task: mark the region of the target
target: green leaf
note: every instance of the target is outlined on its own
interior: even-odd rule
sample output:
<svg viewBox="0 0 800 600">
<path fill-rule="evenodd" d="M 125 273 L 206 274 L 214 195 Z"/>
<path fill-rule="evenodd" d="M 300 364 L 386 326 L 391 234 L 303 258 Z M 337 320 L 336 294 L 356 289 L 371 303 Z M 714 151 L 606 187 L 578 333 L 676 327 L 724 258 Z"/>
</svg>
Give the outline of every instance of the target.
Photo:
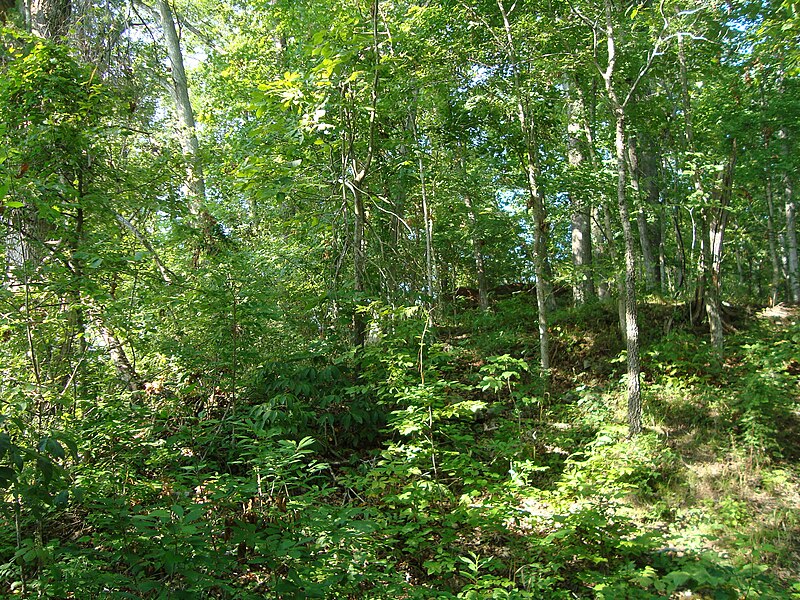
<svg viewBox="0 0 800 600">
<path fill-rule="evenodd" d="M 300 440 L 297 444 L 297 452 L 309 448 L 315 444 L 315 439 L 309 436 L 306 436 Z"/>
<path fill-rule="evenodd" d="M 0 182 L 0 199 L 4 199 L 9 190 L 11 185 L 11 179 L 7 179 Z M 5 202 L 6 206 L 13 208 L 17 208 L 22 206 L 24 204 L 17 202 Z M 13 206 L 13 204 L 19 204 L 19 206 Z"/>
<path fill-rule="evenodd" d="M 40 472 L 45 483 L 49 483 L 52 479 L 54 474 L 54 464 L 48 459 L 44 457 L 37 459 L 37 470 Z"/>
<path fill-rule="evenodd" d="M 0 489 L 7 489 L 10 483 L 16 480 L 16 474 L 14 470 L 10 467 L 0 467 Z"/>
<path fill-rule="evenodd" d="M 172 518 L 172 514 L 170 511 L 163 509 L 159 509 L 151 511 L 146 517 L 154 517 L 163 520 L 169 520 Z"/>
<path fill-rule="evenodd" d="M 78 455 L 78 449 L 77 445 L 75 441 L 66 437 L 62 435 L 58 436 L 61 441 L 67 448 L 74 459 L 77 459 Z"/>
<path fill-rule="evenodd" d="M 52 455 L 59 459 L 64 459 L 66 455 L 64 449 L 60 443 L 55 439 L 49 436 L 46 443 L 46 451 Z"/>
<path fill-rule="evenodd" d="M 23 561 L 28 562 L 30 562 L 34 560 L 37 556 L 37 549 L 38 548 L 34 547 L 25 552 L 22 557 Z"/>
<path fill-rule="evenodd" d="M 183 519 L 185 523 L 190 523 L 198 519 L 203 516 L 205 510 L 201 508 L 196 508 L 188 512 Z"/>
<path fill-rule="evenodd" d="M 663 577 L 663 580 L 667 582 L 670 586 L 670 590 L 674 591 L 691 580 L 691 575 L 683 571 L 675 571 L 670 573 L 669 573 Z"/>
</svg>

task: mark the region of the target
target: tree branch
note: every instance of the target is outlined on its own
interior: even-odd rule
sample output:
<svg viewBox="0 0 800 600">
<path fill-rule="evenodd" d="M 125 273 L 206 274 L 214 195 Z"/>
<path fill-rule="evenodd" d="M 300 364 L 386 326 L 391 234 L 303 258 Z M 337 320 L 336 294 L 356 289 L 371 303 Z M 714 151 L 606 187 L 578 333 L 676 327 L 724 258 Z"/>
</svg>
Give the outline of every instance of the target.
<svg viewBox="0 0 800 600">
<path fill-rule="evenodd" d="M 152 245 L 136 227 L 127 219 L 120 214 L 114 211 L 113 213 L 118 223 L 131 232 L 142 245 L 151 253 L 165 283 L 170 284 L 178 277 L 168 268 L 163 263 Z"/>
</svg>

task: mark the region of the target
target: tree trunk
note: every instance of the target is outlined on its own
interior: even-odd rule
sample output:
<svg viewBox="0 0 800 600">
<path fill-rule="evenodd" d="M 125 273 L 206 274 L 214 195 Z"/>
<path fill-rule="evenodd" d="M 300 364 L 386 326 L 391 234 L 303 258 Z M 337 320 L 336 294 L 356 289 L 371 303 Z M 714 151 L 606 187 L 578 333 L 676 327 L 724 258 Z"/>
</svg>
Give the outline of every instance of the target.
<svg viewBox="0 0 800 600">
<path fill-rule="evenodd" d="M 214 244 L 214 228 L 217 222 L 205 207 L 206 195 L 205 183 L 193 109 L 189 95 L 188 84 L 180 41 L 175 25 L 174 16 L 168 0 L 156 0 L 156 9 L 160 17 L 167 53 L 171 68 L 171 83 L 170 90 L 174 99 L 179 122 L 179 139 L 186 164 L 186 188 L 190 212 L 198 222 L 206 248 L 212 248 Z M 198 256 L 196 253 L 195 264 Z"/>
<path fill-rule="evenodd" d="M 589 229 L 590 237 L 588 242 L 591 256 L 591 280 L 589 284 L 592 294 L 596 293 L 599 299 L 605 301 L 611 301 L 612 295 L 608 277 L 596 268 L 599 259 L 605 256 L 607 261 L 613 262 L 615 253 L 609 208 L 605 200 L 601 200 L 600 204 L 587 209 L 589 217 Z M 599 168 L 599 163 L 595 146 L 594 124 L 596 119 L 597 83 L 593 78 L 591 92 L 587 98 L 582 98 L 580 88 L 576 85 L 574 90 L 584 110 L 573 117 L 578 117 L 587 143 L 587 153 L 592 170 L 596 173 Z M 595 285 L 595 276 L 599 277 Z"/>
<path fill-rule="evenodd" d="M 630 180 L 634 195 L 634 204 L 639 207 L 636 211 L 640 245 L 647 289 L 651 291 L 657 287 L 657 276 L 656 265 L 649 236 L 647 216 L 641 195 L 639 157 L 637 151 L 636 139 L 634 135 L 627 135 L 627 142 L 628 164 L 630 175 Z"/>
<path fill-rule="evenodd" d="M 681 230 L 680 207 L 673 204 L 672 211 L 672 219 L 676 241 L 677 255 L 677 260 L 675 280 L 673 287 L 676 294 L 685 284 L 687 264 L 685 245 Z"/>
<path fill-rule="evenodd" d="M 110 327 L 98 320 L 96 321 L 102 338 L 107 348 L 111 360 L 114 365 L 118 375 L 129 391 L 139 391 L 143 389 L 143 385 L 141 379 L 129 359 L 123 345 Z"/>
<path fill-rule="evenodd" d="M 484 311 L 488 310 L 489 306 L 488 289 L 488 282 L 485 269 L 485 264 L 483 256 L 483 249 L 484 243 L 478 227 L 478 214 L 469 191 L 465 189 L 464 194 L 464 202 L 467 209 L 467 215 L 470 226 L 469 232 L 475 266 L 478 287 L 480 308 Z M 459 158 L 459 162 L 465 182 L 467 181 L 466 174 L 466 167 L 463 156 Z"/>
<path fill-rule="evenodd" d="M 612 243 L 606 229 L 603 225 L 605 205 L 593 207 L 592 212 L 591 230 L 592 234 L 592 245 L 595 251 L 594 258 L 596 264 L 599 259 L 607 257 L 609 253 L 608 245 Z M 598 298 L 603 301 L 609 301 L 611 297 L 608 280 L 602 270 L 594 269 L 599 278 L 596 286 Z"/>
<path fill-rule="evenodd" d="M 706 287 L 706 312 L 708 317 L 712 344 L 717 354 L 721 357 L 723 351 L 724 335 L 721 314 L 721 269 L 723 254 L 724 235 L 729 215 L 727 208 L 731 197 L 733 172 L 736 160 L 737 144 L 734 138 L 730 157 L 727 166 L 722 175 L 717 194 L 717 205 L 711 209 L 708 220 L 709 232 L 708 244 L 710 261 L 708 283 Z"/>
<path fill-rule="evenodd" d="M 585 200 L 583 190 L 573 188 L 570 195 L 571 203 L 571 247 L 573 266 L 575 270 L 575 280 L 573 284 L 574 305 L 582 305 L 595 295 L 592 271 L 591 216 L 591 208 Z M 572 82 L 566 77 L 568 126 L 567 130 L 567 144 L 568 164 L 575 173 L 579 172 L 585 160 L 580 137 L 582 129 L 581 119 L 585 111 L 580 93 Z"/>
<path fill-rule="evenodd" d="M 790 296 L 793 304 L 800 304 L 800 267 L 798 257 L 796 202 L 793 193 L 793 183 L 792 176 L 787 165 L 785 165 L 782 174 L 782 179 L 784 196 L 786 229 L 785 234 L 785 250 Z M 789 150 L 788 135 L 785 129 L 781 129 L 777 134 L 781 142 L 781 153 L 784 161 L 789 161 Z"/>
<path fill-rule="evenodd" d="M 425 259 L 427 292 L 432 301 L 436 294 L 435 287 L 434 262 L 433 235 L 433 223 L 428 200 L 428 192 L 426 181 L 422 149 L 419 149 L 418 160 L 418 169 L 420 181 L 422 206 L 425 237 Z M 416 124 L 416 116 L 412 114 L 410 120 L 411 132 L 416 143 L 418 138 Z"/>
<path fill-rule="evenodd" d="M 20 268 L 38 269 L 46 254 L 43 246 L 50 236 L 53 227 L 52 223 L 41 217 L 38 209 L 33 206 L 28 206 L 11 211 L 12 228 L 16 231 L 6 235 L 6 271 L 11 286 L 17 285 L 19 281 L 13 273 Z M 67 34 L 72 20 L 72 0 L 32 0 L 23 4 L 27 24 L 33 34 L 46 39 L 56 41 Z"/>
<path fill-rule="evenodd" d="M 363 200 L 365 181 L 370 171 L 375 152 L 379 74 L 378 69 L 380 62 L 378 43 L 378 0 L 373 0 L 371 7 L 373 70 L 373 76 L 370 95 L 369 125 L 366 155 L 359 165 L 357 159 L 352 155 L 353 149 L 350 143 L 350 156 L 344 162 L 349 162 L 353 177 L 350 187 L 353 195 L 354 209 L 353 260 L 354 288 L 356 300 L 360 300 L 362 295 L 366 290 L 366 243 L 365 238 L 366 214 Z M 356 347 L 364 346 L 366 339 L 366 315 L 356 306 L 353 315 L 353 342 Z"/>
<path fill-rule="evenodd" d="M 723 203 L 716 212 L 708 204 L 708 199 L 697 165 L 695 165 L 693 179 L 697 199 L 701 201 L 703 206 L 700 217 L 700 247 L 697 283 L 695 293 L 695 306 L 698 311 L 704 305 L 706 315 L 709 322 L 709 329 L 712 345 L 720 357 L 723 349 L 724 337 L 721 316 L 719 292 L 719 269 L 721 265 L 722 244 L 727 214 Z M 678 53 L 682 100 L 687 148 L 690 153 L 695 154 L 696 150 L 694 138 L 691 103 L 688 91 L 688 78 L 683 37 L 678 36 Z M 718 196 L 722 202 L 726 196 L 724 176 Z M 735 160 L 735 145 L 731 161 Z M 731 172 L 734 165 L 730 162 Z M 690 314 L 693 321 L 695 315 Z"/>
<path fill-rule="evenodd" d="M 531 149 L 529 148 L 528 176 L 534 217 L 534 268 L 536 279 L 536 289 L 538 316 L 538 328 L 540 347 L 540 366 L 545 377 L 549 372 L 550 367 L 548 321 L 548 292 L 550 288 L 545 269 L 546 245 L 546 226 L 544 202 L 537 184 L 535 165 L 531 164 Z"/>
<path fill-rule="evenodd" d="M 433 232 L 433 222 L 428 201 L 427 189 L 423 161 L 421 157 L 419 159 L 419 169 L 421 189 L 421 195 L 425 233 L 425 254 L 427 293 L 432 302 L 436 294 L 435 286 L 434 263 Z"/>
<path fill-rule="evenodd" d="M 772 273 L 770 285 L 770 305 L 774 306 L 779 303 L 780 290 L 783 279 L 777 245 L 775 215 L 771 173 L 768 170 L 766 174 L 765 189 L 765 193 L 768 210 L 767 233 Z"/>
<path fill-rule="evenodd" d="M 156 7 L 160 15 L 168 57 L 170 62 L 172 83 L 171 88 L 179 120 L 179 139 L 187 165 L 187 177 L 186 182 L 190 197 L 190 208 L 194 214 L 200 214 L 205 198 L 205 182 L 199 155 L 199 143 L 196 133 L 196 126 L 193 109 L 188 90 L 188 84 L 180 41 L 175 25 L 173 13 L 168 0 L 156 0 Z"/>
<path fill-rule="evenodd" d="M 659 274 L 659 290 L 662 295 L 665 290 L 669 290 L 667 276 L 667 261 L 665 244 L 666 232 L 666 210 L 663 204 L 661 204 L 659 213 L 658 224 L 658 240 L 659 258 L 658 262 Z"/>
<path fill-rule="evenodd" d="M 661 197 L 659 174 L 659 169 L 661 162 L 661 156 L 655 139 L 651 136 L 647 136 L 643 139 L 645 143 L 642 151 L 640 164 L 641 182 L 644 189 L 644 207 L 648 208 L 655 217 L 655 224 L 651 227 L 646 218 L 643 225 L 648 231 L 650 246 L 654 259 L 653 272 L 648 274 L 651 284 L 651 289 L 660 293 L 664 288 L 663 279 L 664 264 L 663 227 L 664 208 Z"/>
<path fill-rule="evenodd" d="M 622 227 L 625 252 L 625 312 L 627 363 L 627 382 L 628 422 L 631 435 L 636 435 L 642 431 L 642 405 L 640 377 L 641 373 L 639 353 L 639 336 L 637 307 L 635 245 L 626 192 L 626 123 L 625 106 L 619 99 L 614 83 L 616 60 L 616 41 L 612 17 L 613 6 L 611 0 L 605 0 L 607 59 L 607 65 L 602 74 L 615 122 L 615 154 L 617 173 L 617 197 L 618 209 Z"/>
<path fill-rule="evenodd" d="M 641 415 L 642 411 L 640 380 L 639 335 L 637 307 L 635 245 L 626 195 L 625 152 L 625 117 L 623 107 L 618 107 L 615 111 L 616 130 L 615 143 L 617 166 L 617 198 L 625 248 L 625 316 L 628 377 L 628 420 L 631 433 L 636 434 L 642 431 Z"/>
<path fill-rule="evenodd" d="M 533 212 L 534 224 L 534 269 L 536 280 L 536 290 L 538 314 L 538 327 L 540 347 L 540 365 L 542 373 L 547 377 L 550 367 L 548 321 L 550 283 L 547 277 L 547 227 L 544 200 L 539 184 L 540 170 L 538 159 L 538 146 L 534 133 L 530 115 L 528 98 L 524 94 L 510 21 L 503 0 L 496 0 L 503 20 L 507 46 L 506 54 L 511 64 L 517 107 L 517 117 L 525 146 L 523 168 L 526 174 L 529 196 L 529 209 Z"/>
<path fill-rule="evenodd" d="M 72 9 L 72 0 L 30 0 L 30 27 L 32 33 L 46 39 L 56 40 L 67 35 L 71 19 Z"/>
<path fill-rule="evenodd" d="M 353 249 L 354 289 L 356 303 L 360 302 L 365 291 L 365 249 L 364 236 L 366 220 L 362 192 L 358 186 L 359 182 L 354 187 L 353 192 L 354 214 Z M 363 346 L 366 341 L 366 315 L 356 306 L 353 315 L 353 344 L 357 347 Z"/>
</svg>

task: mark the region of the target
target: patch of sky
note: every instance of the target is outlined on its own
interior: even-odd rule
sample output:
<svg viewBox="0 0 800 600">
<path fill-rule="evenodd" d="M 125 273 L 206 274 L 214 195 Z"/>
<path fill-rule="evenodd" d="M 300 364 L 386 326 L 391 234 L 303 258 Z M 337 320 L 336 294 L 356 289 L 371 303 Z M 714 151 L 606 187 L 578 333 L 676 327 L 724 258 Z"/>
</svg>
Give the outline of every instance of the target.
<svg viewBox="0 0 800 600">
<path fill-rule="evenodd" d="M 457 88 L 457 91 L 463 93 L 469 90 L 482 85 L 487 82 L 491 74 L 491 69 L 487 66 L 483 65 L 473 64 L 468 69 L 466 79 L 463 85 Z"/>
</svg>

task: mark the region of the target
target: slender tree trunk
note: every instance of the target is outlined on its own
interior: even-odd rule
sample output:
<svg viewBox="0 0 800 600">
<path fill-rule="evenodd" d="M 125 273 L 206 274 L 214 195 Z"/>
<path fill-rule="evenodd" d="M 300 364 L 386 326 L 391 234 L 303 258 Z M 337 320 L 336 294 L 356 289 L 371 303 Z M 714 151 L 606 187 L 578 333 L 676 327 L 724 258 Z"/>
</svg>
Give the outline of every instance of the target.
<svg viewBox="0 0 800 600">
<path fill-rule="evenodd" d="M 722 242 L 727 214 L 721 205 L 717 214 L 708 204 L 708 199 L 698 168 L 695 168 L 693 178 L 696 196 L 704 204 L 700 216 L 700 246 L 697 287 L 695 293 L 695 305 L 698 310 L 704 305 L 709 327 L 711 342 L 717 353 L 721 356 L 724 341 L 719 294 L 719 281 L 718 262 L 721 261 Z M 688 89 L 688 79 L 683 36 L 678 36 L 678 55 L 686 141 L 689 152 L 696 153 L 696 149 L 693 132 L 692 109 Z M 722 187 L 718 193 L 721 200 L 727 194 Z"/>
<path fill-rule="evenodd" d="M 69 316 L 70 330 L 67 335 L 63 349 L 63 356 L 68 365 L 72 361 L 74 353 L 74 341 L 78 340 L 77 357 L 78 364 L 82 364 L 86 350 L 86 320 L 82 297 L 82 286 L 85 273 L 85 261 L 80 257 L 80 250 L 84 247 L 86 240 L 86 216 L 85 209 L 79 205 L 75 212 L 75 224 L 74 237 L 70 243 L 73 269 L 73 281 L 66 300 L 71 304 L 69 308 Z M 78 172 L 76 179 L 78 197 L 83 198 L 85 194 L 84 183 L 84 173 Z M 68 381 L 73 376 L 65 376 L 64 383 Z M 81 384 L 85 383 L 82 376 L 78 378 Z M 74 372 L 81 371 L 80 375 L 84 374 L 80 368 Z"/>
<path fill-rule="evenodd" d="M 696 149 L 694 139 L 692 111 L 690 98 L 688 88 L 688 77 L 683 36 L 678 36 L 678 53 L 681 93 L 681 97 L 682 111 L 684 119 L 684 128 L 686 148 L 690 154 L 696 154 Z M 695 194 L 698 200 L 705 201 L 706 196 L 701 176 L 698 168 L 694 168 L 692 178 Z M 697 227 L 692 212 L 692 251 L 694 251 L 697 238 L 696 231 Z M 701 245 L 700 261 L 703 262 L 703 254 Z M 699 281 L 697 286 L 702 289 L 703 282 Z M 701 232 L 703 228 L 701 225 Z"/>
<path fill-rule="evenodd" d="M 365 261 L 366 257 L 364 236 L 366 221 L 362 192 L 358 186 L 358 181 L 353 190 L 354 219 L 353 242 L 353 262 L 354 290 L 357 303 L 363 300 L 362 296 L 366 290 L 365 281 Z M 366 341 L 366 315 L 356 307 L 353 314 L 353 344 L 357 347 L 363 346 Z"/>
<path fill-rule="evenodd" d="M 782 173 L 782 179 L 785 207 L 786 230 L 785 235 L 785 250 L 790 296 L 793 304 L 800 304 L 800 265 L 798 259 L 796 201 L 794 197 L 792 176 L 787 166 L 785 166 Z M 777 133 L 781 143 L 781 151 L 784 161 L 788 162 L 789 152 L 788 134 L 784 128 Z"/>
<path fill-rule="evenodd" d="M 371 7 L 373 76 L 370 94 L 370 102 L 368 140 L 366 155 L 360 165 L 352 153 L 352 143 L 350 150 L 350 163 L 353 174 L 352 190 L 354 205 L 353 264 L 354 272 L 354 291 L 358 298 L 366 291 L 366 243 L 365 238 L 366 216 L 363 198 L 365 181 L 369 173 L 375 153 L 379 75 L 378 69 L 380 62 L 378 30 L 379 8 L 379 0 L 373 0 Z M 366 315 L 356 307 L 353 316 L 353 342 L 356 347 L 363 346 L 366 341 Z"/>
<path fill-rule="evenodd" d="M 214 247 L 214 229 L 217 221 L 206 209 L 206 189 L 194 114 L 189 94 L 188 84 L 180 41 L 176 28 L 174 16 L 168 0 L 156 0 L 155 8 L 160 17 L 168 57 L 171 69 L 171 82 L 170 89 L 175 103 L 179 124 L 179 139 L 186 164 L 186 187 L 189 209 L 201 230 L 204 246 L 209 249 Z M 195 253 L 194 261 L 196 265 L 199 258 L 199 251 Z"/>
<path fill-rule="evenodd" d="M 426 272 L 427 294 L 433 300 L 436 294 L 435 286 L 434 263 L 433 232 L 433 222 L 429 205 L 423 160 L 420 156 L 419 163 L 419 169 L 421 189 L 421 195 L 425 233 L 425 256 Z"/>
<path fill-rule="evenodd" d="M 545 269 L 546 243 L 546 224 L 544 202 L 537 184 L 535 166 L 531 162 L 529 148 L 529 163 L 528 167 L 530 191 L 534 216 L 534 268 L 536 279 L 536 289 L 538 316 L 538 327 L 540 347 L 540 365 L 542 372 L 546 375 L 550 368 L 548 318 L 548 292 L 550 288 Z"/>
<path fill-rule="evenodd" d="M 574 189 L 570 195 L 571 203 L 571 247 L 573 266 L 575 270 L 575 281 L 573 285 L 573 297 L 576 305 L 582 305 L 595 295 L 593 275 L 592 276 L 591 208 L 585 200 L 583 190 Z M 585 159 L 580 137 L 582 129 L 581 118 L 585 111 L 580 93 L 575 84 L 566 77 L 567 101 L 567 144 L 568 164 L 573 172 L 578 173 L 583 166 Z"/>
<path fill-rule="evenodd" d="M 627 135 L 627 150 L 631 187 L 634 193 L 634 205 L 638 206 L 636 213 L 640 245 L 647 289 L 652 291 L 656 287 L 657 277 L 656 266 L 649 235 L 647 217 L 641 196 L 639 159 L 635 135 Z"/>
<path fill-rule="evenodd" d="M 478 285 L 480 308 L 485 311 L 489 309 L 488 286 L 488 280 L 486 274 L 484 256 L 484 242 L 480 235 L 478 225 L 477 212 L 469 193 L 466 193 L 464 197 L 472 232 L 470 234 L 476 271 L 476 277 Z"/>
<path fill-rule="evenodd" d="M 592 215 L 591 228 L 593 241 L 592 245 L 595 251 L 594 256 L 595 267 L 599 259 L 607 257 L 609 253 L 608 245 L 612 243 L 603 224 L 605 205 L 592 207 Z M 595 268 L 594 270 L 598 277 L 597 285 L 596 286 L 598 298 L 603 301 L 609 301 L 611 297 L 608 280 L 604 273 Z"/>
<path fill-rule="evenodd" d="M 117 212 L 113 212 L 114 217 L 120 225 L 131 233 L 146 249 L 152 257 L 165 283 L 170 284 L 178 278 L 164 263 L 156 250 L 150 242 L 139 230 L 133 223 Z"/>
<path fill-rule="evenodd" d="M 722 355 L 724 339 L 723 325 L 721 315 L 721 268 L 722 264 L 724 235 L 729 215 L 728 206 L 731 198 L 733 174 L 737 156 L 737 143 L 734 137 L 729 161 L 722 175 L 717 194 L 717 205 L 709 211 L 709 238 L 708 242 L 710 259 L 710 270 L 706 295 L 706 311 L 709 319 L 711 339 L 713 345 L 718 355 Z"/>
<path fill-rule="evenodd" d="M 772 178 L 771 173 L 767 169 L 765 184 L 765 193 L 768 210 L 767 233 L 772 273 L 770 288 L 770 305 L 775 306 L 779 301 L 781 284 L 783 280 L 776 237 L 775 213 L 772 186 Z"/>
<path fill-rule="evenodd" d="M 651 136 L 646 136 L 644 140 L 644 146 L 640 163 L 641 181 L 644 191 L 645 202 L 643 206 L 650 210 L 655 217 L 655 224 L 651 227 L 647 219 L 643 220 L 643 226 L 649 231 L 648 236 L 654 260 L 653 271 L 647 275 L 651 281 L 651 289 L 660 292 L 664 289 L 663 280 L 664 261 L 663 244 L 663 230 L 664 208 L 661 199 L 659 176 L 659 166 L 661 162 L 661 156 L 655 139 Z"/>
<path fill-rule="evenodd" d="M 607 202 L 603 199 L 599 204 L 591 208 L 589 212 L 590 220 L 590 239 L 588 243 L 592 253 L 591 262 L 592 279 L 590 283 L 591 289 L 595 290 L 599 299 L 605 301 L 611 301 L 612 295 L 608 277 L 596 268 L 599 259 L 604 256 L 607 262 L 614 262 L 615 251 L 611 223 L 611 218 Z M 597 82 L 593 79 L 591 92 L 587 98 L 581 98 L 581 103 L 584 108 L 583 112 L 579 114 L 583 131 L 587 144 L 587 152 L 591 168 L 595 172 L 600 168 L 595 145 L 594 127 L 596 112 Z M 576 94 L 580 94 L 580 88 L 576 85 L 574 89 Z M 598 276 L 596 286 L 594 279 Z"/>
<path fill-rule="evenodd" d="M 685 285 L 686 275 L 686 256 L 685 245 L 681 230 L 680 209 L 678 205 L 673 205 L 672 210 L 672 219 L 676 241 L 677 255 L 677 260 L 675 280 L 673 287 L 676 294 Z"/>
<path fill-rule="evenodd" d="M 424 164 L 422 151 L 420 148 L 418 160 L 418 169 L 420 181 L 424 228 L 425 232 L 425 257 L 427 292 L 428 296 L 432 299 L 436 296 L 435 285 L 434 262 L 433 235 L 433 222 L 429 206 Z M 416 124 L 416 119 L 413 114 L 410 120 L 412 134 L 416 143 L 418 138 Z"/>
<path fill-rule="evenodd" d="M 707 269 L 709 274 L 708 283 L 705 287 L 703 299 L 705 303 L 706 315 L 709 321 L 710 338 L 715 352 L 719 358 L 721 357 L 724 345 L 724 335 L 720 305 L 720 299 L 719 280 L 716 276 L 716 270 L 712 267 Z M 713 256 L 717 251 L 710 239 L 709 244 L 710 250 L 706 253 L 709 259 L 712 264 L 714 260 Z M 715 223 L 709 228 L 709 237 L 713 239 L 719 235 L 714 232 Z M 719 251 L 721 255 L 721 236 L 719 236 Z"/>
<path fill-rule="evenodd" d="M 752 288 L 750 277 L 750 274 L 745 275 L 742 243 L 740 241 L 736 246 L 734 251 L 738 280 L 746 289 L 748 296 L 751 296 Z"/>
<path fill-rule="evenodd" d="M 534 133 L 529 110 L 528 99 L 524 93 L 522 85 L 511 25 L 508 17 L 508 13 L 503 0 L 496 0 L 503 20 L 507 46 L 506 52 L 512 68 L 514 88 L 516 96 L 518 121 L 525 144 L 524 169 L 526 174 L 529 196 L 529 206 L 534 218 L 534 270 L 536 278 L 536 290 L 538 314 L 538 327 L 540 347 L 540 365 L 542 373 L 546 376 L 550 370 L 548 320 L 550 283 L 547 274 L 547 227 L 544 200 L 539 183 L 540 171 L 538 160 L 538 145 Z"/>
<path fill-rule="evenodd" d="M 675 241 L 676 251 L 674 270 L 674 280 L 670 282 L 669 290 L 675 298 L 679 297 L 686 284 L 687 270 L 687 257 L 686 246 L 682 230 L 681 203 L 683 191 L 676 180 L 672 185 L 669 209 L 669 218 Z M 675 155 L 673 164 L 666 167 L 671 168 L 677 173 L 683 170 L 682 154 L 678 151 Z"/>
<path fill-rule="evenodd" d="M 777 231 L 774 198 L 772 165 L 768 162 L 766 166 L 764 175 L 765 197 L 767 205 L 767 234 L 770 262 L 772 273 L 769 290 L 769 301 L 771 307 L 779 304 L 780 292 L 783 280 L 777 237 Z M 763 131 L 764 149 L 768 156 L 770 152 L 770 144 L 773 131 L 771 127 L 765 127 Z M 763 81 L 760 90 L 762 111 L 766 111 L 767 105 Z"/>
<path fill-rule="evenodd" d="M 663 294 L 665 290 L 669 289 L 667 274 L 667 261 L 665 244 L 666 232 L 666 209 L 661 203 L 658 221 L 658 225 L 659 271 L 659 291 Z"/>
<path fill-rule="evenodd" d="M 625 154 L 625 116 L 623 107 L 616 107 L 615 112 L 616 129 L 615 144 L 617 167 L 617 198 L 625 248 L 625 317 L 628 378 L 628 420 L 631 433 L 636 434 L 642 431 L 641 415 L 642 411 L 640 381 L 639 336 L 637 307 L 635 246 L 626 193 Z"/>
<path fill-rule="evenodd" d="M 642 429 L 641 371 L 639 353 L 639 335 L 637 306 L 635 244 L 626 191 L 626 123 L 625 106 L 619 99 L 614 83 L 616 60 L 616 40 L 612 16 L 613 8 L 611 0 L 605 0 L 607 60 L 606 70 L 601 71 L 615 121 L 615 154 L 617 173 L 617 200 L 620 219 L 622 227 L 625 252 L 625 312 L 627 363 L 627 380 L 628 422 L 631 435 L 639 434 Z"/>
</svg>

